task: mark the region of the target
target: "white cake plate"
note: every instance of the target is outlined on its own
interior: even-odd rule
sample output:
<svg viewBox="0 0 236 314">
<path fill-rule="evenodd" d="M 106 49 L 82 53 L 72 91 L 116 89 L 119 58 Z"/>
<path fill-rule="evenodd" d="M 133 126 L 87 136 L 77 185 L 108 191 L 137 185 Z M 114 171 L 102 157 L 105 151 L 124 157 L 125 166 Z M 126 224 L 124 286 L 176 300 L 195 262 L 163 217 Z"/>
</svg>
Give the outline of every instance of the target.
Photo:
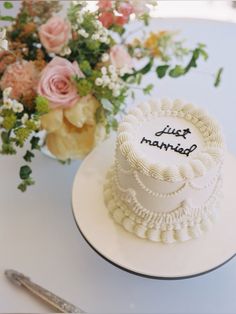
<svg viewBox="0 0 236 314">
<path fill-rule="evenodd" d="M 236 253 L 236 192 L 235 188 L 236 168 L 236 158 L 227 153 L 225 160 L 224 181 L 224 200 L 220 215 L 218 219 L 209 231 L 204 234 L 198 239 L 181 243 L 169 244 L 156 243 L 141 239 L 126 231 L 120 226 L 116 224 L 110 216 L 103 200 L 103 185 L 107 171 L 111 165 L 113 160 L 115 144 L 115 140 L 113 136 L 98 147 L 84 160 L 77 173 L 74 182 L 72 194 L 72 201 L 74 217 L 78 227 L 83 237 L 96 252 L 108 261 L 117 266 L 127 271 L 140 275 L 153 278 L 166 279 L 181 279 L 195 276 L 203 274 L 213 270 L 230 260 Z"/>
</svg>

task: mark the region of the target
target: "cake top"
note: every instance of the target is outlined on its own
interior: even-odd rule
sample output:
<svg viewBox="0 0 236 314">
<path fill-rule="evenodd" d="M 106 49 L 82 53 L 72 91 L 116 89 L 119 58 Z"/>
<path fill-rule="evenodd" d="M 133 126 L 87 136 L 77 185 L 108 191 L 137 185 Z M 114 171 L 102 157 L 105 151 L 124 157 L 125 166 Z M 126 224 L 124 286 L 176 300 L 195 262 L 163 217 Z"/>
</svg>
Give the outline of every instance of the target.
<svg viewBox="0 0 236 314">
<path fill-rule="evenodd" d="M 153 100 L 143 103 L 131 110 L 120 125 L 118 131 L 117 144 L 122 154 L 128 161 L 132 167 L 143 173 L 158 179 L 172 182 L 181 181 L 204 175 L 206 171 L 220 164 L 223 158 L 223 141 L 220 129 L 216 122 L 201 109 L 196 107 L 191 104 L 186 104 L 179 100 L 172 101 L 165 99 L 158 101 Z"/>
</svg>

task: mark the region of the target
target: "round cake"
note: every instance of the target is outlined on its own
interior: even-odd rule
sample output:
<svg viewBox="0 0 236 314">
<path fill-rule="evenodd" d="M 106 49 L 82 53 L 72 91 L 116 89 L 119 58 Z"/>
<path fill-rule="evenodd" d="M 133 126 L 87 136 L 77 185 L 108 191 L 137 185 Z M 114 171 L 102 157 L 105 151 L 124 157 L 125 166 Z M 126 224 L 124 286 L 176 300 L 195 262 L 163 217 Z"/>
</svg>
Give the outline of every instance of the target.
<svg viewBox="0 0 236 314">
<path fill-rule="evenodd" d="M 105 202 L 113 219 L 127 230 L 142 238 L 165 243 L 172 243 L 176 241 L 184 241 L 198 237 L 210 227 L 220 207 L 222 184 L 222 168 L 224 152 L 222 135 L 218 124 L 201 109 L 191 104 L 187 104 L 179 100 L 172 101 L 165 99 L 158 101 L 152 100 L 137 106 L 129 112 L 119 126 L 116 143 L 115 159 L 112 167 L 108 172 L 104 188 L 104 194 Z"/>
</svg>

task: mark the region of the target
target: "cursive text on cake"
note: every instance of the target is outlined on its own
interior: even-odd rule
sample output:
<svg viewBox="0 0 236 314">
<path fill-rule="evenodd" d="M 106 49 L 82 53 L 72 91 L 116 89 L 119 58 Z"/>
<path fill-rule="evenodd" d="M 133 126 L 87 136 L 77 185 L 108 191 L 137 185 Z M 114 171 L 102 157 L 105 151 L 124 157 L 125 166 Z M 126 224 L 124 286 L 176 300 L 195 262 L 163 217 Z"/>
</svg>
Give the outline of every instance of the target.
<svg viewBox="0 0 236 314">
<path fill-rule="evenodd" d="M 196 146 L 198 145 L 194 144 L 189 148 L 185 148 L 181 147 L 181 144 L 177 144 L 176 146 L 170 145 L 172 144 L 167 144 L 163 142 L 157 141 L 152 141 L 143 137 L 140 143 L 143 144 L 145 144 L 156 147 L 162 150 L 163 149 L 167 151 L 170 150 L 172 150 L 180 154 L 182 154 L 188 156 L 198 147 Z"/>
</svg>

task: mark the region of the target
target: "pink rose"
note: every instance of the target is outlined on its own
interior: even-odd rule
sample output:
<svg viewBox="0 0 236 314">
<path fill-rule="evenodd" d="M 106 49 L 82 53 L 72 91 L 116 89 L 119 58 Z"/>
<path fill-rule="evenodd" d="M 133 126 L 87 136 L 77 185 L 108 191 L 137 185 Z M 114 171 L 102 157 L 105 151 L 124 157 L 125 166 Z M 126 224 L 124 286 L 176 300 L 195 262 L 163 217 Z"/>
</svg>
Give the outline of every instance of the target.
<svg viewBox="0 0 236 314">
<path fill-rule="evenodd" d="M 98 6 L 101 11 L 105 11 L 111 9 L 112 7 L 112 1 L 110 0 L 99 0 L 98 5 Z"/>
<path fill-rule="evenodd" d="M 110 51 L 110 56 L 111 62 L 115 67 L 119 69 L 124 67 L 129 68 L 131 69 L 133 65 L 132 59 L 131 57 L 123 45 L 116 45 L 112 47 Z"/>
<path fill-rule="evenodd" d="M 39 34 L 40 40 L 42 44 L 48 52 L 58 53 L 62 50 L 63 46 L 67 44 L 69 39 L 70 33 L 71 28 L 69 22 L 66 21 L 60 17 L 56 16 L 54 16 L 47 21 L 47 23 L 42 25 L 39 29 Z"/>
<path fill-rule="evenodd" d="M 71 107 L 77 103 L 80 98 L 77 91 L 76 87 L 72 80 L 74 76 L 82 77 L 84 76 L 78 66 L 77 62 L 72 63 L 64 58 L 59 57 L 55 57 L 44 69 L 41 74 L 41 77 L 38 86 L 37 90 L 39 94 L 43 96 L 49 100 L 49 104 L 51 108 L 56 108 L 58 107 L 67 108 Z"/>
<path fill-rule="evenodd" d="M 12 87 L 11 97 L 15 99 L 19 100 L 23 97 L 29 97 L 36 94 L 36 87 L 38 83 L 39 77 L 39 72 L 34 63 L 35 62 L 22 60 L 23 61 L 18 61 L 10 65 L 8 65 L 1 79 L 0 83 L 0 87 L 3 91 L 5 88 Z"/>
<path fill-rule="evenodd" d="M 105 28 L 109 28 L 110 26 L 114 24 L 115 18 L 114 14 L 111 12 L 104 11 L 99 17 L 99 20 Z"/>
<path fill-rule="evenodd" d="M 129 17 L 131 13 L 132 14 L 134 12 L 134 8 L 133 7 L 130 3 L 126 2 L 121 2 L 121 3 L 118 8 L 118 12 L 126 17 Z"/>
<path fill-rule="evenodd" d="M 117 26 L 118 25 L 122 26 L 128 22 L 129 18 L 128 16 L 122 15 L 120 16 L 115 16 L 115 18 L 114 22 Z"/>
</svg>

